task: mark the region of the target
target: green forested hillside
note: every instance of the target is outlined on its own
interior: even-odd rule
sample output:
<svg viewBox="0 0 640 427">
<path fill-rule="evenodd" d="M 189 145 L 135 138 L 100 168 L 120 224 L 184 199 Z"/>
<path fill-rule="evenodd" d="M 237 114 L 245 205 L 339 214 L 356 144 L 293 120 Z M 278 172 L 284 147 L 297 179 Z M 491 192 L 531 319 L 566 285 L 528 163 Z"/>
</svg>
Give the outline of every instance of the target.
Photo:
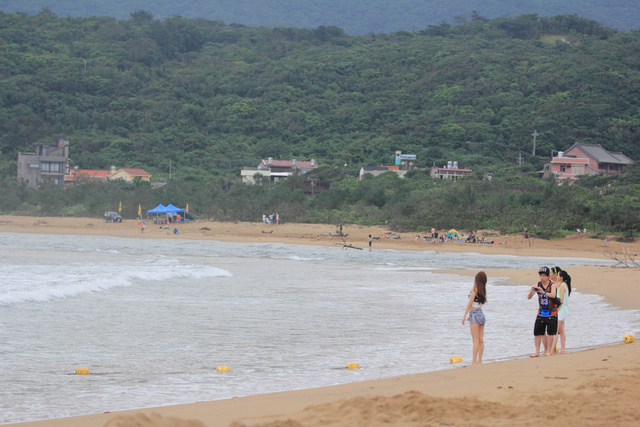
<svg viewBox="0 0 640 427">
<path fill-rule="evenodd" d="M 489 18 L 510 17 L 534 13 L 547 17 L 563 14 L 575 15 L 596 21 L 606 26 L 623 30 L 639 29 L 640 11 L 637 0 L 600 1 L 596 0 L 568 0 L 560 1 L 538 0 L 401 0 L 390 1 L 382 0 L 192 0 L 178 2 L 167 0 L 114 0 L 107 2 L 100 0 L 55 0 L 0 0 L 0 10 L 7 12 L 23 12 L 34 15 L 46 7 L 60 16 L 110 16 L 119 19 L 128 19 L 131 12 L 138 10 L 149 11 L 161 19 L 177 15 L 189 18 L 203 18 L 252 26 L 314 28 L 322 25 L 342 28 L 347 34 L 360 35 L 374 33 L 421 30 L 432 24 L 439 24 L 444 21 L 451 23 L 468 17 L 474 11 Z"/>
<path fill-rule="evenodd" d="M 45 12 L 35 16 L 0 14 L 0 32 L 0 147 L 5 164 L 14 160 L 18 150 L 29 150 L 34 142 L 69 138 L 74 163 L 85 169 L 124 165 L 145 167 L 157 175 L 167 171 L 170 159 L 177 173 L 196 179 L 239 172 L 239 168 L 265 157 L 317 159 L 319 163 L 334 166 L 348 160 L 354 169 L 367 164 L 388 163 L 395 149 L 417 154 L 422 166 L 454 159 L 469 167 L 514 163 L 519 154 L 530 156 L 532 130 L 538 130 L 538 156 L 565 149 L 576 141 L 601 144 L 609 150 L 619 150 L 636 159 L 640 153 L 639 104 L 640 96 L 640 33 L 618 33 L 577 17 L 538 18 L 532 15 L 484 22 L 480 20 L 461 26 L 433 26 L 422 32 L 351 38 L 335 27 L 320 27 L 313 30 L 230 27 L 211 21 L 172 17 L 158 22 L 143 12 L 124 22 L 108 18 L 60 18 Z M 568 43 L 539 41 L 544 33 L 568 34 Z M 13 176 L 11 168 L 2 172 Z"/>
<path fill-rule="evenodd" d="M 640 33 L 618 32 L 573 16 L 542 18 L 534 15 L 488 20 L 478 17 L 462 26 L 432 25 L 423 31 L 353 37 L 335 27 L 273 29 L 227 26 L 220 22 L 175 17 L 158 20 L 140 11 L 124 22 L 107 17 L 63 18 L 46 11 L 34 16 L 0 13 L 0 175 L 15 182 L 17 152 L 32 150 L 33 143 L 69 139 L 73 164 L 83 168 L 144 167 L 158 179 L 167 178 L 171 160 L 175 187 L 167 186 L 173 200 L 196 196 L 197 188 L 216 188 L 200 198 L 203 213 L 236 219 L 249 218 L 274 205 L 275 195 L 237 186 L 230 193 L 228 183 L 238 179 L 240 168 L 266 157 L 308 159 L 315 158 L 324 170 L 339 169 L 345 176 L 353 176 L 362 165 L 389 164 L 396 149 L 417 155 L 422 167 L 453 160 L 482 174 L 491 172 L 497 177 L 540 170 L 543 158 L 576 142 L 599 143 L 609 150 L 618 150 L 637 160 L 640 154 Z M 290 216 L 308 220 L 331 220 L 331 211 L 338 210 L 337 217 L 378 223 L 397 215 L 409 229 L 422 223 L 419 204 L 402 209 L 382 189 L 357 190 L 344 183 L 341 190 L 313 201 L 326 203 L 313 208 L 282 185 L 274 193 L 292 202 Z M 71 213 L 100 211 L 109 200 L 80 201 L 68 199 L 71 193 L 49 195 L 46 203 L 29 193 L 7 195 L 0 210 L 17 210 L 22 202 L 41 212 L 60 212 L 62 202 L 81 206 Z M 431 207 L 441 187 L 412 183 L 404 195 Z M 527 217 L 538 217 L 542 200 L 536 195 L 522 200 Z M 599 202 L 591 200 L 593 206 L 572 214 L 571 224 L 587 221 Z M 513 189 L 513 183 L 499 182 L 485 188 L 487 197 Z M 619 202 L 626 207 L 638 202 L 634 190 Z M 531 155 L 533 129 L 538 132 L 536 157 Z M 540 193 L 536 183 L 518 188 Z M 481 225 L 463 211 L 459 213 L 471 224 Z M 515 166 L 520 153 L 525 163 Z M 223 193 L 229 204 L 221 206 Z"/>
</svg>

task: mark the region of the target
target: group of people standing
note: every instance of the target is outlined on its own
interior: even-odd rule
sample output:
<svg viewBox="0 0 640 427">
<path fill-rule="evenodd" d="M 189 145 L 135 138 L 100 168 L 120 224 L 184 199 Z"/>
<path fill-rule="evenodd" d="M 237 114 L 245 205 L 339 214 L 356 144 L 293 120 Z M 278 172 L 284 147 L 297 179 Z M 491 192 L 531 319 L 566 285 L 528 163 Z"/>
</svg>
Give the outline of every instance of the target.
<svg viewBox="0 0 640 427">
<path fill-rule="evenodd" d="M 530 357 L 539 357 L 541 344 L 545 347 L 543 356 L 555 354 L 559 336 L 560 339 L 560 353 L 566 353 L 566 341 L 565 324 L 568 314 L 568 300 L 571 293 L 571 276 L 559 267 L 549 268 L 545 266 L 538 269 L 539 280 L 536 286 L 532 286 L 526 298 L 531 299 L 537 293 L 539 306 L 534 328 L 534 337 L 535 353 Z M 469 299 L 461 322 L 465 325 L 465 320 L 469 320 L 473 346 L 473 356 L 471 365 L 481 364 L 484 348 L 484 328 L 486 321 L 482 308 L 487 301 L 487 292 L 486 288 L 487 276 L 485 272 L 481 271 L 476 274 L 473 287 L 469 295 Z"/>
<path fill-rule="evenodd" d="M 262 222 L 268 224 L 272 225 L 274 224 L 279 225 L 280 221 L 280 217 L 279 213 L 275 212 L 273 213 L 268 215 L 264 214 L 262 216 Z"/>
<path fill-rule="evenodd" d="M 568 313 L 568 300 L 571 293 L 571 276 L 559 267 L 549 268 L 545 266 L 540 268 L 538 273 L 540 280 L 529 292 L 527 298 L 531 299 L 536 293 L 538 297 L 539 307 L 534 327 L 534 335 L 535 353 L 530 357 L 538 357 L 540 353 L 540 344 L 544 346 L 544 356 L 556 354 L 557 341 L 560 336 L 560 353 L 566 353 L 566 341 L 565 324 Z"/>
</svg>

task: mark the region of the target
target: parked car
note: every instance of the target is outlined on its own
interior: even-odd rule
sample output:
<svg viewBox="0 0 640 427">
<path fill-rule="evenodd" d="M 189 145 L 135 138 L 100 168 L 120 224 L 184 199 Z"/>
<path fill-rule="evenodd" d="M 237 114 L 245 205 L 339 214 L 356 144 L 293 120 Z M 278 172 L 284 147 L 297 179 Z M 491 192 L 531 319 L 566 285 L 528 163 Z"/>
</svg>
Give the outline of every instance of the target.
<svg viewBox="0 0 640 427">
<path fill-rule="evenodd" d="M 122 218 L 118 213 L 114 212 L 105 212 L 104 217 L 105 218 L 105 222 L 122 222 Z"/>
</svg>

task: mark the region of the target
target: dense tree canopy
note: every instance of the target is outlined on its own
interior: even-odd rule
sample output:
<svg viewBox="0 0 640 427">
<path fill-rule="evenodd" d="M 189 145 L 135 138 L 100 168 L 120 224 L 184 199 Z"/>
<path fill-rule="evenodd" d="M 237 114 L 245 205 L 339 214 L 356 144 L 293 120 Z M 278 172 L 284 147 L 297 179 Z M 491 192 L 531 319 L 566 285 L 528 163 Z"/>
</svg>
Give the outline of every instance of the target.
<svg viewBox="0 0 640 427">
<path fill-rule="evenodd" d="M 122 21 L 104 17 L 62 18 L 45 9 L 36 15 L 0 13 L 0 177 L 15 181 L 17 152 L 33 150 L 33 143 L 69 139 L 73 164 L 83 168 L 144 167 L 158 179 L 166 179 L 171 161 L 174 184 L 165 190 L 194 197 L 199 187 L 202 214 L 243 220 L 286 199 L 294 218 L 330 222 L 336 217 L 379 224 L 395 217 L 398 224 L 410 229 L 430 222 L 445 211 L 423 212 L 444 189 L 420 175 L 384 190 L 388 177 L 354 188 L 352 178 L 362 165 L 390 164 L 396 149 L 417 155 L 422 167 L 454 160 L 478 173 L 476 182 L 462 192 L 448 191 L 440 203 L 473 227 L 478 221 L 486 225 L 497 211 L 493 205 L 482 209 L 482 217 L 469 217 L 469 196 L 485 190 L 499 208 L 511 207 L 513 225 L 539 214 L 536 196 L 527 194 L 542 183 L 523 185 L 522 195 L 510 194 L 532 209 L 526 213 L 512 207 L 513 199 L 495 200 L 495 192 L 511 188 L 504 181 L 515 174 L 534 175 L 542 166 L 543 158 L 576 142 L 597 143 L 638 160 L 640 148 L 640 33 L 619 32 L 573 16 L 540 17 L 533 15 L 488 20 L 477 14 L 457 25 L 432 25 L 421 31 L 354 37 L 333 26 L 312 29 L 231 27 L 218 21 L 173 16 L 159 20 L 141 10 Z M 266 192 L 228 184 L 237 182 L 240 168 L 266 157 L 314 159 L 326 170 L 340 171 L 347 179 L 334 190 L 310 200 L 301 198 L 293 184 L 279 185 Z M 99 200 L 73 202 L 67 194 L 26 203 L 38 212 L 81 205 L 80 211 L 96 213 L 123 191 L 140 198 L 149 188 L 119 189 Z M 21 210 L 19 201 L 43 196 L 7 193 L 2 211 Z M 617 195 L 616 206 L 624 207 L 637 202 L 636 189 Z M 583 222 L 601 207 L 590 198 L 577 222 Z M 532 130 L 539 132 L 536 155 L 532 155 Z M 499 179 L 491 183 L 477 180 L 487 173 Z M 606 221 L 615 224 L 621 219 L 613 216 Z M 520 155 L 524 164 L 515 165 Z"/>
<path fill-rule="evenodd" d="M 616 32 L 573 16 L 559 16 L 549 19 L 531 15 L 488 21 L 481 18 L 461 26 L 432 26 L 421 32 L 350 38 L 336 27 L 320 27 L 312 30 L 229 27 L 219 22 L 172 17 L 157 21 L 141 11 L 125 22 L 109 18 L 60 18 L 45 10 L 37 15 L 0 14 L 0 148 L 4 162 L 15 160 L 17 151 L 31 149 L 33 142 L 64 138 L 70 140 L 73 163 L 83 168 L 104 168 L 110 165 L 148 168 L 155 175 L 166 173 L 171 160 L 177 172 L 199 179 L 238 173 L 240 168 L 266 156 L 317 160 L 332 167 L 348 159 L 355 169 L 367 164 L 388 163 L 396 149 L 417 154 L 423 166 L 455 159 L 465 166 L 486 168 L 515 161 L 520 153 L 530 157 L 532 130 L 540 132 L 537 155 L 565 149 L 575 141 L 599 143 L 609 150 L 621 150 L 633 158 L 639 157 L 640 34 Z M 565 34 L 564 41 L 544 42 L 546 34 Z M 527 159 L 529 164 L 540 166 L 539 158 Z"/>
<path fill-rule="evenodd" d="M 0 10 L 7 12 L 22 12 L 35 15 L 44 8 L 49 8 L 60 16 L 84 17 L 93 16 L 110 16 L 119 19 L 128 19 L 134 10 L 141 9 L 148 11 L 161 19 L 177 15 L 189 18 L 203 18 L 251 26 L 313 28 L 320 26 L 338 26 L 353 35 L 363 35 L 367 33 L 384 33 L 421 30 L 429 25 L 438 24 L 444 21 L 462 23 L 471 20 L 471 12 L 490 18 L 509 17 L 535 13 L 545 17 L 576 14 L 582 17 L 596 21 L 606 26 L 626 31 L 639 28 L 640 16 L 637 0 L 600 1 L 596 0 L 568 0 L 560 1 L 538 0 L 401 0 L 230 0 L 191 0 L 179 2 L 168 0 L 112 0 L 108 2 L 101 0 L 19 0 L 0 0 Z"/>
</svg>

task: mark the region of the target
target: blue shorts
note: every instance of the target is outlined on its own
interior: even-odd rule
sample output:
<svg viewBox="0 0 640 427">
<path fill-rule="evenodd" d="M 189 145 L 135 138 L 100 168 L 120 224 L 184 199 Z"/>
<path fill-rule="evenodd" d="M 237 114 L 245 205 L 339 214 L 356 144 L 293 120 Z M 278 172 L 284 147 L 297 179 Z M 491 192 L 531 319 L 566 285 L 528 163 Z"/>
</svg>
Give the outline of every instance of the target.
<svg viewBox="0 0 640 427">
<path fill-rule="evenodd" d="M 477 308 L 472 310 L 469 312 L 469 319 L 470 323 L 475 324 L 479 324 L 483 325 L 487 322 L 486 321 L 484 314 L 481 308 Z"/>
</svg>

